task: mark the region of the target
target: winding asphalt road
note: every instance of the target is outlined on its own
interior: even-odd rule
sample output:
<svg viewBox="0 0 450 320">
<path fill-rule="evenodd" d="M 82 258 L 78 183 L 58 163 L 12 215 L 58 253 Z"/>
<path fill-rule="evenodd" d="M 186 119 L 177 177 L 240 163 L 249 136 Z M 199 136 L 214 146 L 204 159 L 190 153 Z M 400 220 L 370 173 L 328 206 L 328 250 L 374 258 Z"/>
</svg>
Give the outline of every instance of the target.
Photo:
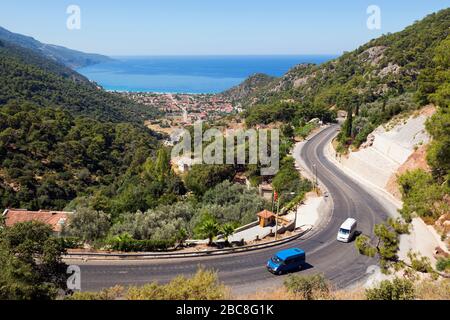
<svg viewBox="0 0 450 320">
<path fill-rule="evenodd" d="M 141 285 L 154 281 L 163 283 L 180 274 L 189 275 L 195 273 L 199 266 L 217 270 L 221 281 L 230 286 L 235 294 L 244 295 L 281 285 L 285 276 L 274 276 L 265 269 L 266 260 L 279 250 L 292 247 L 300 247 L 306 251 L 309 267 L 300 273 L 322 273 L 339 288 L 347 287 L 363 279 L 369 266 L 376 264 L 375 260 L 358 254 L 353 243 L 345 244 L 336 241 L 337 232 L 341 223 L 349 216 L 358 219 L 358 230 L 366 234 L 372 234 L 373 227 L 387 218 L 386 210 L 380 202 L 364 190 L 353 180 L 324 157 L 324 149 L 337 132 L 339 126 L 331 126 L 310 139 L 301 150 L 301 154 L 294 154 L 296 158 L 301 157 L 312 173 L 313 164 L 317 167 L 318 179 L 328 190 L 334 204 L 332 215 L 309 233 L 299 239 L 284 245 L 263 250 L 229 255 L 183 259 L 139 261 L 101 261 L 81 263 L 75 262 L 81 269 L 81 282 L 83 291 L 95 291 L 117 285 Z"/>
</svg>

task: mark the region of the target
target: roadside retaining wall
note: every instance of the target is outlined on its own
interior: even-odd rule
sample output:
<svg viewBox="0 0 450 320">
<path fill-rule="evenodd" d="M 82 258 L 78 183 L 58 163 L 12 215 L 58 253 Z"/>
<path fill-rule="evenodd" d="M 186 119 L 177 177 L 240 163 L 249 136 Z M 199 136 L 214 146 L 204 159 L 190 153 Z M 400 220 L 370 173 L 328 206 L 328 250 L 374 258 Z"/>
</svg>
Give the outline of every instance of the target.
<svg viewBox="0 0 450 320">
<path fill-rule="evenodd" d="M 404 120 L 393 120 L 399 122 L 392 127 L 387 129 L 382 126 L 378 127 L 373 133 L 374 138 L 373 145 L 359 150 L 355 152 L 351 152 L 348 156 L 337 157 L 333 147 L 330 144 L 328 153 L 345 168 L 352 171 L 357 175 L 381 188 L 385 188 L 390 179 L 408 159 L 413 153 L 416 146 L 428 143 L 430 139 L 425 129 L 425 124 L 429 116 L 428 114 L 421 114 L 412 116 Z"/>
</svg>

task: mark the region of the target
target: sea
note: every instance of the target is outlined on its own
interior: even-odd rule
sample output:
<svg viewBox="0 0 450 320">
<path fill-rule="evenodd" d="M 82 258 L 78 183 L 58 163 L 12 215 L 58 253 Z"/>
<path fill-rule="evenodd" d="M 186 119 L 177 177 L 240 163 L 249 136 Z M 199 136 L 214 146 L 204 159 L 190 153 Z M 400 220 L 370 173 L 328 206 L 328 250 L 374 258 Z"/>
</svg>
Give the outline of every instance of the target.
<svg viewBox="0 0 450 320">
<path fill-rule="evenodd" d="M 181 56 L 113 57 L 113 61 L 78 69 L 78 72 L 102 86 L 105 90 L 112 91 L 143 92 L 168 93 L 211 94 L 219 93 L 239 84 L 254 73 L 263 73 L 277 77 L 281 76 L 294 66 L 303 63 L 321 64 L 337 57 L 330 55 L 280 55 L 278 56 Z"/>
</svg>

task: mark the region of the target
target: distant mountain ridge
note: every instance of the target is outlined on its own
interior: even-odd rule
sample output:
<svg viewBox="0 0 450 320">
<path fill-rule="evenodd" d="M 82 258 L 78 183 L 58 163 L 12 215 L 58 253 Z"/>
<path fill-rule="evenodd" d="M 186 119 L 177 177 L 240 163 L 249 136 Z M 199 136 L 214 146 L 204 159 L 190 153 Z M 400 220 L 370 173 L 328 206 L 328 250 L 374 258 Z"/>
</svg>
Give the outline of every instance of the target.
<svg viewBox="0 0 450 320">
<path fill-rule="evenodd" d="M 43 43 L 31 37 L 15 33 L 12 32 L 4 28 L 0 27 L 0 39 L 31 50 L 52 60 L 60 63 L 72 69 L 75 69 L 101 63 L 113 60 L 109 57 L 97 54 L 86 53 L 55 45 Z"/>
<path fill-rule="evenodd" d="M 69 111 L 76 116 L 83 116 L 106 122 L 127 122 L 142 126 L 145 120 L 154 117 L 155 111 L 151 108 L 145 107 L 114 94 L 106 92 L 83 76 L 66 66 L 35 51 L 0 39 L 0 107 L 12 100 L 24 102 L 31 102 L 42 107 L 60 107 Z"/>
</svg>

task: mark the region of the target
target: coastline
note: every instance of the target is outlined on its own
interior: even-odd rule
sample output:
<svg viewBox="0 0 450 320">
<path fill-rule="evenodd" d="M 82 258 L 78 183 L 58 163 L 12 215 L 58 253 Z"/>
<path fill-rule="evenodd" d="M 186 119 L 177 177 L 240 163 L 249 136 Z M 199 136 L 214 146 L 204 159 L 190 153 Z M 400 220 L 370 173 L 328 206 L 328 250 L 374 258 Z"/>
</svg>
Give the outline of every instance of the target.
<svg viewBox="0 0 450 320">
<path fill-rule="evenodd" d="M 263 73 L 275 77 L 281 77 L 293 67 L 301 63 L 321 64 L 336 58 L 336 55 L 232 55 L 228 56 L 154 56 L 114 57 L 112 62 L 98 64 L 75 70 L 107 91 L 114 92 L 119 92 L 175 94 L 217 94 L 225 91 L 242 83 L 249 77 L 257 73 Z"/>
</svg>

